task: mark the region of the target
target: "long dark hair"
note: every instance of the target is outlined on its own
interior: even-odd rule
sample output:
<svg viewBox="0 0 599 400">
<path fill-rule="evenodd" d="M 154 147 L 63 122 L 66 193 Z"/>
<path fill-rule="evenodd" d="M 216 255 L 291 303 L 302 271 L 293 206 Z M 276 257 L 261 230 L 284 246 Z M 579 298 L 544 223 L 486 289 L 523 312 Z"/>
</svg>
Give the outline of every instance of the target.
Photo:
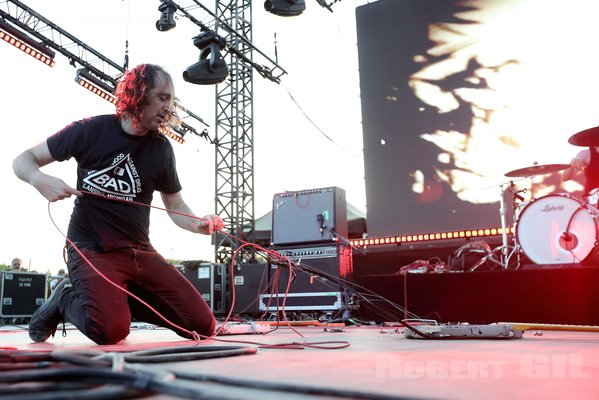
<svg viewBox="0 0 599 400">
<path fill-rule="evenodd" d="M 145 105 L 149 102 L 148 98 L 150 90 L 155 87 L 157 79 L 161 75 L 172 82 L 172 78 L 168 72 L 160 66 L 152 64 L 141 64 L 126 72 L 119 81 L 116 91 L 117 100 L 116 101 L 116 115 L 120 120 L 125 115 L 132 117 L 134 127 L 139 123 L 141 114 Z M 163 126 L 168 125 L 170 119 L 166 119 Z"/>
</svg>

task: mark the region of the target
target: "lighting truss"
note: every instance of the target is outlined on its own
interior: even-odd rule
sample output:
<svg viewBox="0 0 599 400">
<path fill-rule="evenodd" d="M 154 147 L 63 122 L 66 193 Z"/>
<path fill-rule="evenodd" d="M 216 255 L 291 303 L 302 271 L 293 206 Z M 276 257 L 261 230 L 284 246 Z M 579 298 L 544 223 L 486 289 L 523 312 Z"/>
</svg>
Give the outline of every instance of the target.
<svg viewBox="0 0 599 400">
<path fill-rule="evenodd" d="M 75 81 L 81 86 L 102 98 L 114 104 L 116 103 L 115 91 L 116 89 L 114 83 L 114 81 L 110 82 L 94 76 L 94 75 L 84 68 L 82 68 L 77 70 Z"/>
<path fill-rule="evenodd" d="M 191 14 L 191 11 L 195 11 L 200 10 L 214 20 L 214 25 L 226 32 L 229 40 L 225 41 L 224 49 L 230 53 L 245 64 L 249 65 L 263 77 L 276 83 L 280 83 L 280 77 L 288 73 L 280 65 L 251 43 L 245 35 L 232 27 L 226 19 L 220 18 L 213 12 L 197 0 L 181 0 L 176 3 L 169 0 L 161 0 L 161 6 L 167 4 L 175 9 L 193 23 L 198 26 L 202 32 L 214 31 L 210 27 Z M 248 56 L 246 49 L 261 56 L 264 60 L 266 64 L 260 64 Z"/>
<path fill-rule="evenodd" d="M 15 28 L 12 27 L 4 21 L 0 20 L 0 39 L 8 43 L 41 62 L 51 67 L 54 67 L 55 63 L 54 59 L 55 53 L 43 44 L 37 42 L 24 33 L 20 32 Z"/>
<path fill-rule="evenodd" d="M 94 49 L 18 0 L 0 0 L 0 35 L 3 35 L 3 39 L 10 43 L 9 39 L 4 39 L 9 32 L 13 36 L 13 32 L 17 32 L 24 37 L 28 36 L 37 39 L 40 43 L 31 40 L 27 42 L 39 52 L 43 52 L 46 57 L 52 60 L 50 66 L 55 65 L 53 60 L 55 53 L 50 48 L 68 58 L 69 64 L 75 67 L 79 66 L 75 80 L 78 84 L 110 102 L 114 102 L 118 78 L 126 72 L 127 66 L 127 59 L 124 66 L 121 66 Z M 185 133 L 191 132 L 201 137 L 207 137 L 207 130 L 199 133 L 189 124 L 182 123 L 178 130 L 170 132 L 181 140 L 174 139 L 180 142 Z M 178 103 L 175 107 L 183 112 L 183 118 L 192 118 L 209 127 L 203 120 L 183 107 Z"/>
</svg>

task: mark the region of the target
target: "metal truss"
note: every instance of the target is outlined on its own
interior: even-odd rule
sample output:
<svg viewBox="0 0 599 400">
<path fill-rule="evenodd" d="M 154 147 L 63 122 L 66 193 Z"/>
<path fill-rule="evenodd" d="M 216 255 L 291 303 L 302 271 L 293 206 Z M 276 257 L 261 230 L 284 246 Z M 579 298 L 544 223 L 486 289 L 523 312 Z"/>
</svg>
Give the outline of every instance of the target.
<svg viewBox="0 0 599 400">
<path fill-rule="evenodd" d="M 128 59 L 126 54 L 123 67 L 108 58 L 44 17 L 18 0 L 5 0 L 0 2 L 0 15 L 1 19 L 25 32 L 38 40 L 46 46 L 55 50 L 70 60 L 69 64 L 74 67 L 80 66 L 84 68 L 96 78 L 107 85 L 107 89 L 114 95 L 118 79 L 128 68 Z M 177 99 L 175 106 L 181 119 L 192 118 L 204 125 L 208 126 L 203 119 L 187 109 Z M 181 120 L 181 125 L 177 132 L 180 137 L 189 132 L 201 137 L 206 137 L 207 133 L 206 128 L 199 132 L 190 125 Z"/>
<path fill-rule="evenodd" d="M 254 211 L 254 143 L 253 118 L 253 66 L 244 60 L 252 60 L 252 33 L 251 0 L 234 0 L 226 3 L 217 0 L 217 18 L 233 29 L 224 37 L 230 47 L 236 49 L 236 54 L 229 52 L 225 57 L 229 70 L 230 78 L 216 87 L 216 137 L 215 196 L 216 212 L 225 218 L 226 227 L 233 236 L 238 237 L 246 232 L 253 232 L 255 226 Z M 240 242 L 218 235 L 215 250 L 216 262 L 226 262 L 231 260 L 233 251 L 239 247 Z M 244 258 L 244 251 L 238 256 Z"/>
<path fill-rule="evenodd" d="M 101 79 L 115 87 L 118 76 L 125 72 L 126 68 L 107 58 L 100 53 L 22 3 L 16 0 L 0 1 L 0 17 L 6 21 L 16 26 L 25 32 L 41 41 L 42 43 L 67 57 L 71 65 L 75 67 L 79 64 Z"/>
<path fill-rule="evenodd" d="M 255 227 L 254 208 L 254 144 L 253 121 L 253 70 L 257 72 L 263 77 L 277 83 L 286 71 L 264 53 L 252 44 L 252 0 L 216 0 L 216 13 L 212 12 L 197 0 L 182 0 L 177 2 L 170 1 L 171 5 L 176 8 L 177 12 L 199 26 L 202 31 L 215 30 L 226 42 L 224 58 L 229 70 L 229 78 L 216 86 L 215 137 L 213 141 L 215 145 L 215 212 L 223 218 L 225 223 L 224 231 L 230 235 L 219 234 L 215 235 L 215 258 L 217 263 L 226 263 L 232 260 L 234 252 L 239 248 L 244 235 L 253 232 Z M 242 250 L 236 263 L 249 253 Z M 262 63 L 254 61 L 254 56 L 260 59 Z M 204 16 L 194 17 L 199 12 Z"/>
</svg>

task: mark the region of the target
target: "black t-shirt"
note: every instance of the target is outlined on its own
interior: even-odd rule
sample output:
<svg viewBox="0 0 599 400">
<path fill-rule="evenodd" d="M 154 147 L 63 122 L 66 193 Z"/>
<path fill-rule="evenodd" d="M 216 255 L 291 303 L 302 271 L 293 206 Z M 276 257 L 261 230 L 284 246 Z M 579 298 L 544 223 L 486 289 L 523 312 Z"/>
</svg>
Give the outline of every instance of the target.
<svg viewBox="0 0 599 400">
<path fill-rule="evenodd" d="M 595 148 L 596 147 L 590 147 L 590 160 L 589 164 L 585 170 L 585 194 L 589 194 L 593 189 L 599 188 L 599 154 Z"/>
<path fill-rule="evenodd" d="M 151 204 L 154 190 L 170 194 L 179 192 L 181 187 L 176 170 L 175 156 L 170 142 L 162 135 L 148 134 L 144 136 L 129 135 L 122 129 L 119 121 L 115 115 L 102 115 L 73 122 L 46 140 L 53 159 L 60 161 L 69 160 L 72 156 L 77 162 L 77 189 L 102 195 L 111 199 L 88 194 L 76 199 L 68 230 L 68 236 L 72 241 L 101 248 L 106 251 L 127 246 L 142 244 L 149 245 L 149 222 L 150 208 L 136 203 Z"/>
</svg>

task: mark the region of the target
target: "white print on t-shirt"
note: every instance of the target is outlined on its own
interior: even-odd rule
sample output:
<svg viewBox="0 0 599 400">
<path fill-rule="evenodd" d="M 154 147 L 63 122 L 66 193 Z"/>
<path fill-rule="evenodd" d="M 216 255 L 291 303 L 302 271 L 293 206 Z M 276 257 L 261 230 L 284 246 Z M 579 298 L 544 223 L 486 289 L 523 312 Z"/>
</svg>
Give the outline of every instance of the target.
<svg viewBox="0 0 599 400">
<path fill-rule="evenodd" d="M 111 197 L 117 197 L 126 200 L 134 200 L 135 194 L 141 192 L 141 181 L 134 164 L 129 154 L 125 155 L 119 154 L 113 161 L 111 166 L 101 170 L 92 170 L 88 171 L 88 175 L 83 180 L 83 189 L 91 192 L 105 195 Z"/>
</svg>

